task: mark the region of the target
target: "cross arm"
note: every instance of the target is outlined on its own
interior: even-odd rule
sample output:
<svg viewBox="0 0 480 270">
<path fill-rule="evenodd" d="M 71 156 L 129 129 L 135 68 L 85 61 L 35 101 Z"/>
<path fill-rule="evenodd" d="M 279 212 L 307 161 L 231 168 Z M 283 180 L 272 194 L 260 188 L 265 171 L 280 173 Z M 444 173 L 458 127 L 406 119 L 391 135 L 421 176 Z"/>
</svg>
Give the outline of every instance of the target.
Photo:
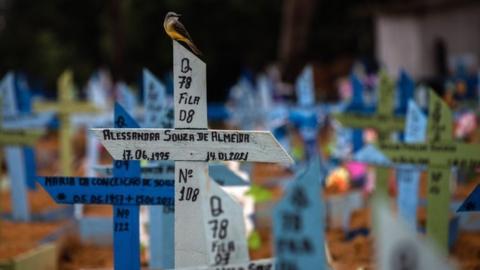
<svg viewBox="0 0 480 270">
<path fill-rule="evenodd" d="M 107 178 L 85 177 L 40 177 L 36 179 L 41 185 L 57 203 L 64 204 L 82 203 L 83 204 L 104 204 L 127 205 L 173 205 L 174 187 L 174 181 L 163 179 L 150 179 L 134 177 L 115 177 Z"/>
<path fill-rule="evenodd" d="M 291 158 L 276 140 L 270 132 L 222 130 L 192 130 L 170 129 L 91 129 L 115 160 L 164 160 L 187 161 L 224 161 L 229 160 L 263 162 L 294 163 Z"/>
<path fill-rule="evenodd" d="M 480 145 L 457 143 L 416 144 L 394 143 L 380 143 L 379 148 L 393 163 L 405 163 L 421 165 L 434 165 L 449 166 L 470 167 L 472 168 L 480 165 L 480 158 L 478 154 L 480 150 Z"/>
<path fill-rule="evenodd" d="M 358 129 L 371 128 L 383 132 L 391 132 L 404 131 L 405 121 L 403 117 L 390 116 L 386 116 L 377 114 L 371 115 L 364 114 L 346 113 L 334 113 L 334 118 L 346 127 L 353 128 L 360 128 Z"/>
</svg>

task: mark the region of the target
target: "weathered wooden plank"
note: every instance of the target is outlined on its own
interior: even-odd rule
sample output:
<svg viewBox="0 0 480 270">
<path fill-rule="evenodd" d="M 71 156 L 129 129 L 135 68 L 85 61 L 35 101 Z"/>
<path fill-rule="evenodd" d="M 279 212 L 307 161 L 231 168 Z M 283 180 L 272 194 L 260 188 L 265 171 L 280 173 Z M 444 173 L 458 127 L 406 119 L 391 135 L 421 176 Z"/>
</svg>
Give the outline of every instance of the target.
<svg viewBox="0 0 480 270">
<path fill-rule="evenodd" d="M 154 160 L 213 161 L 222 160 L 252 161 L 263 162 L 292 163 L 293 161 L 272 135 L 270 132 L 258 131 L 209 130 L 185 130 L 163 129 L 137 129 L 133 131 L 125 129 L 92 129 L 95 134 L 115 159 L 132 160 Z"/>
<path fill-rule="evenodd" d="M 205 129 L 208 128 L 207 115 L 206 64 L 199 58 L 186 49 L 176 41 L 173 41 L 173 53 L 174 61 L 173 70 L 174 92 L 174 124 L 175 128 Z"/>
<path fill-rule="evenodd" d="M 209 265 L 208 257 L 208 249 L 206 239 L 205 217 L 203 214 L 203 206 L 202 201 L 205 200 L 206 192 L 209 188 L 208 177 L 208 165 L 204 162 L 185 162 L 177 161 L 175 165 L 175 262 L 175 267 L 177 268 L 194 266 Z"/>
<path fill-rule="evenodd" d="M 203 213 L 207 226 L 205 231 L 207 243 L 207 247 L 209 258 L 209 265 L 226 265 L 234 263 L 241 263 L 249 261 L 248 247 L 246 237 L 245 224 L 243 218 L 243 210 L 241 205 L 228 194 L 215 182 L 209 180 L 208 187 L 205 191 L 206 195 L 203 208 Z"/>
<path fill-rule="evenodd" d="M 122 176 L 118 177 L 105 178 L 89 177 L 39 177 L 37 180 L 57 203 L 68 204 L 78 203 L 85 204 L 104 204 L 127 205 L 169 205 L 173 204 L 173 182 L 160 179 L 154 179 L 135 177 L 127 177 Z"/>
</svg>

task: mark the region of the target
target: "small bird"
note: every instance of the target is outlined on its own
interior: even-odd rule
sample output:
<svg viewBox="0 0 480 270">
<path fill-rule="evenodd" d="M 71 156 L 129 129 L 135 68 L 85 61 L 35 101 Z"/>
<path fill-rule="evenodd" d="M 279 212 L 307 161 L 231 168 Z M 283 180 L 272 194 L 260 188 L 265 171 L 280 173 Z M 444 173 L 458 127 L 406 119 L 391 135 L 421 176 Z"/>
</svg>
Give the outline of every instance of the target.
<svg viewBox="0 0 480 270">
<path fill-rule="evenodd" d="M 193 52 L 199 56 L 203 54 L 200 51 L 195 45 L 192 40 L 188 32 L 182 23 L 177 19 L 182 16 L 174 12 L 168 12 L 165 17 L 164 22 L 164 28 L 167 34 L 174 40 L 180 41 L 186 43 Z"/>
</svg>

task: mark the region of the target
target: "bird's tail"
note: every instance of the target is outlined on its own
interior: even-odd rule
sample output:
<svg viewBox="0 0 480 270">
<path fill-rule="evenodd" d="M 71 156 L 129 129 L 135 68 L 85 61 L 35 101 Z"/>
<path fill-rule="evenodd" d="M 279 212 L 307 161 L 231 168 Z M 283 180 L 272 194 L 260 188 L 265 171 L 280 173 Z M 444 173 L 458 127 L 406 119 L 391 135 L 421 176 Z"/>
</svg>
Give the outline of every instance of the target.
<svg viewBox="0 0 480 270">
<path fill-rule="evenodd" d="M 185 39 L 184 41 L 189 47 L 197 56 L 201 56 L 202 54 L 202 52 L 195 46 L 193 42 L 188 39 Z"/>
</svg>

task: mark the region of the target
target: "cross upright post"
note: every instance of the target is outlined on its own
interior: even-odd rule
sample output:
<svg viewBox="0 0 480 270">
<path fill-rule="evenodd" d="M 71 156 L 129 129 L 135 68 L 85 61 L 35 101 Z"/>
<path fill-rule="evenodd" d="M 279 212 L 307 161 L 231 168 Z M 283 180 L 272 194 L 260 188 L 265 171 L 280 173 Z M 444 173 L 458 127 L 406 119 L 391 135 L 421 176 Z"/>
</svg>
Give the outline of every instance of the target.
<svg viewBox="0 0 480 270">
<path fill-rule="evenodd" d="M 335 114 L 334 116 L 342 125 L 353 128 L 371 128 L 376 130 L 378 134 L 378 141 L 381 143 L 387 141 L 392 132 L 403 131 L 405 123 L 404 118 L 396 116 L 394 113 L 395 88 L 393 83 L 385 72 L 380 72 L 379 95 L 377 106 L 377 111 L 372 115 L 354 114 L 350 113 L 344 114 Z M 388 181 L 390 169 L 385 167 L 378 167 L 376 170 L 376 177 L 375 192 L 376 196 L 387 196 L 388 188 Z"/>
<path fill-rule="evenodd" d="M 94 129 L 95 133 L 114 159 L 133 160 L 175 160 L 175 267 L 177 268 L 216 264 L 215 257 L 207 251 L 206 236 L 207 229 L 204 214 L 204 201 L 211 184 L 208 180 L 208 162 L 229 160 L 267 162 L 291 163 L 293 161 L 269 132 L 247 131 L 209 130 L 207 122 L 206 81 L 206 67 L 205 63 L 177 42 L 173 40 L 174 64 L 174 129 L 138 129 L 133 132 L 122 129 Z"/>
<path fill-rule="evenodd" d="M 18 146 L 34 146 L 37 141 L 45 134 L 44 130 L 34 129 L 28 129 L 24 128 L 20 129 L 7 129 L 3 128 L 3 97 L 0 96 L 0 145 L 5 147 L 7 166 L 9 170 L 11 184 L 12 212 L 12 218 L 15 220 L 24 221 L 28 221 L 31 219 L 29 202 L 28 201 L 28 190 L 26 180 L 27 176 L 22 162 L 24 153 Z"/>
</svg>

